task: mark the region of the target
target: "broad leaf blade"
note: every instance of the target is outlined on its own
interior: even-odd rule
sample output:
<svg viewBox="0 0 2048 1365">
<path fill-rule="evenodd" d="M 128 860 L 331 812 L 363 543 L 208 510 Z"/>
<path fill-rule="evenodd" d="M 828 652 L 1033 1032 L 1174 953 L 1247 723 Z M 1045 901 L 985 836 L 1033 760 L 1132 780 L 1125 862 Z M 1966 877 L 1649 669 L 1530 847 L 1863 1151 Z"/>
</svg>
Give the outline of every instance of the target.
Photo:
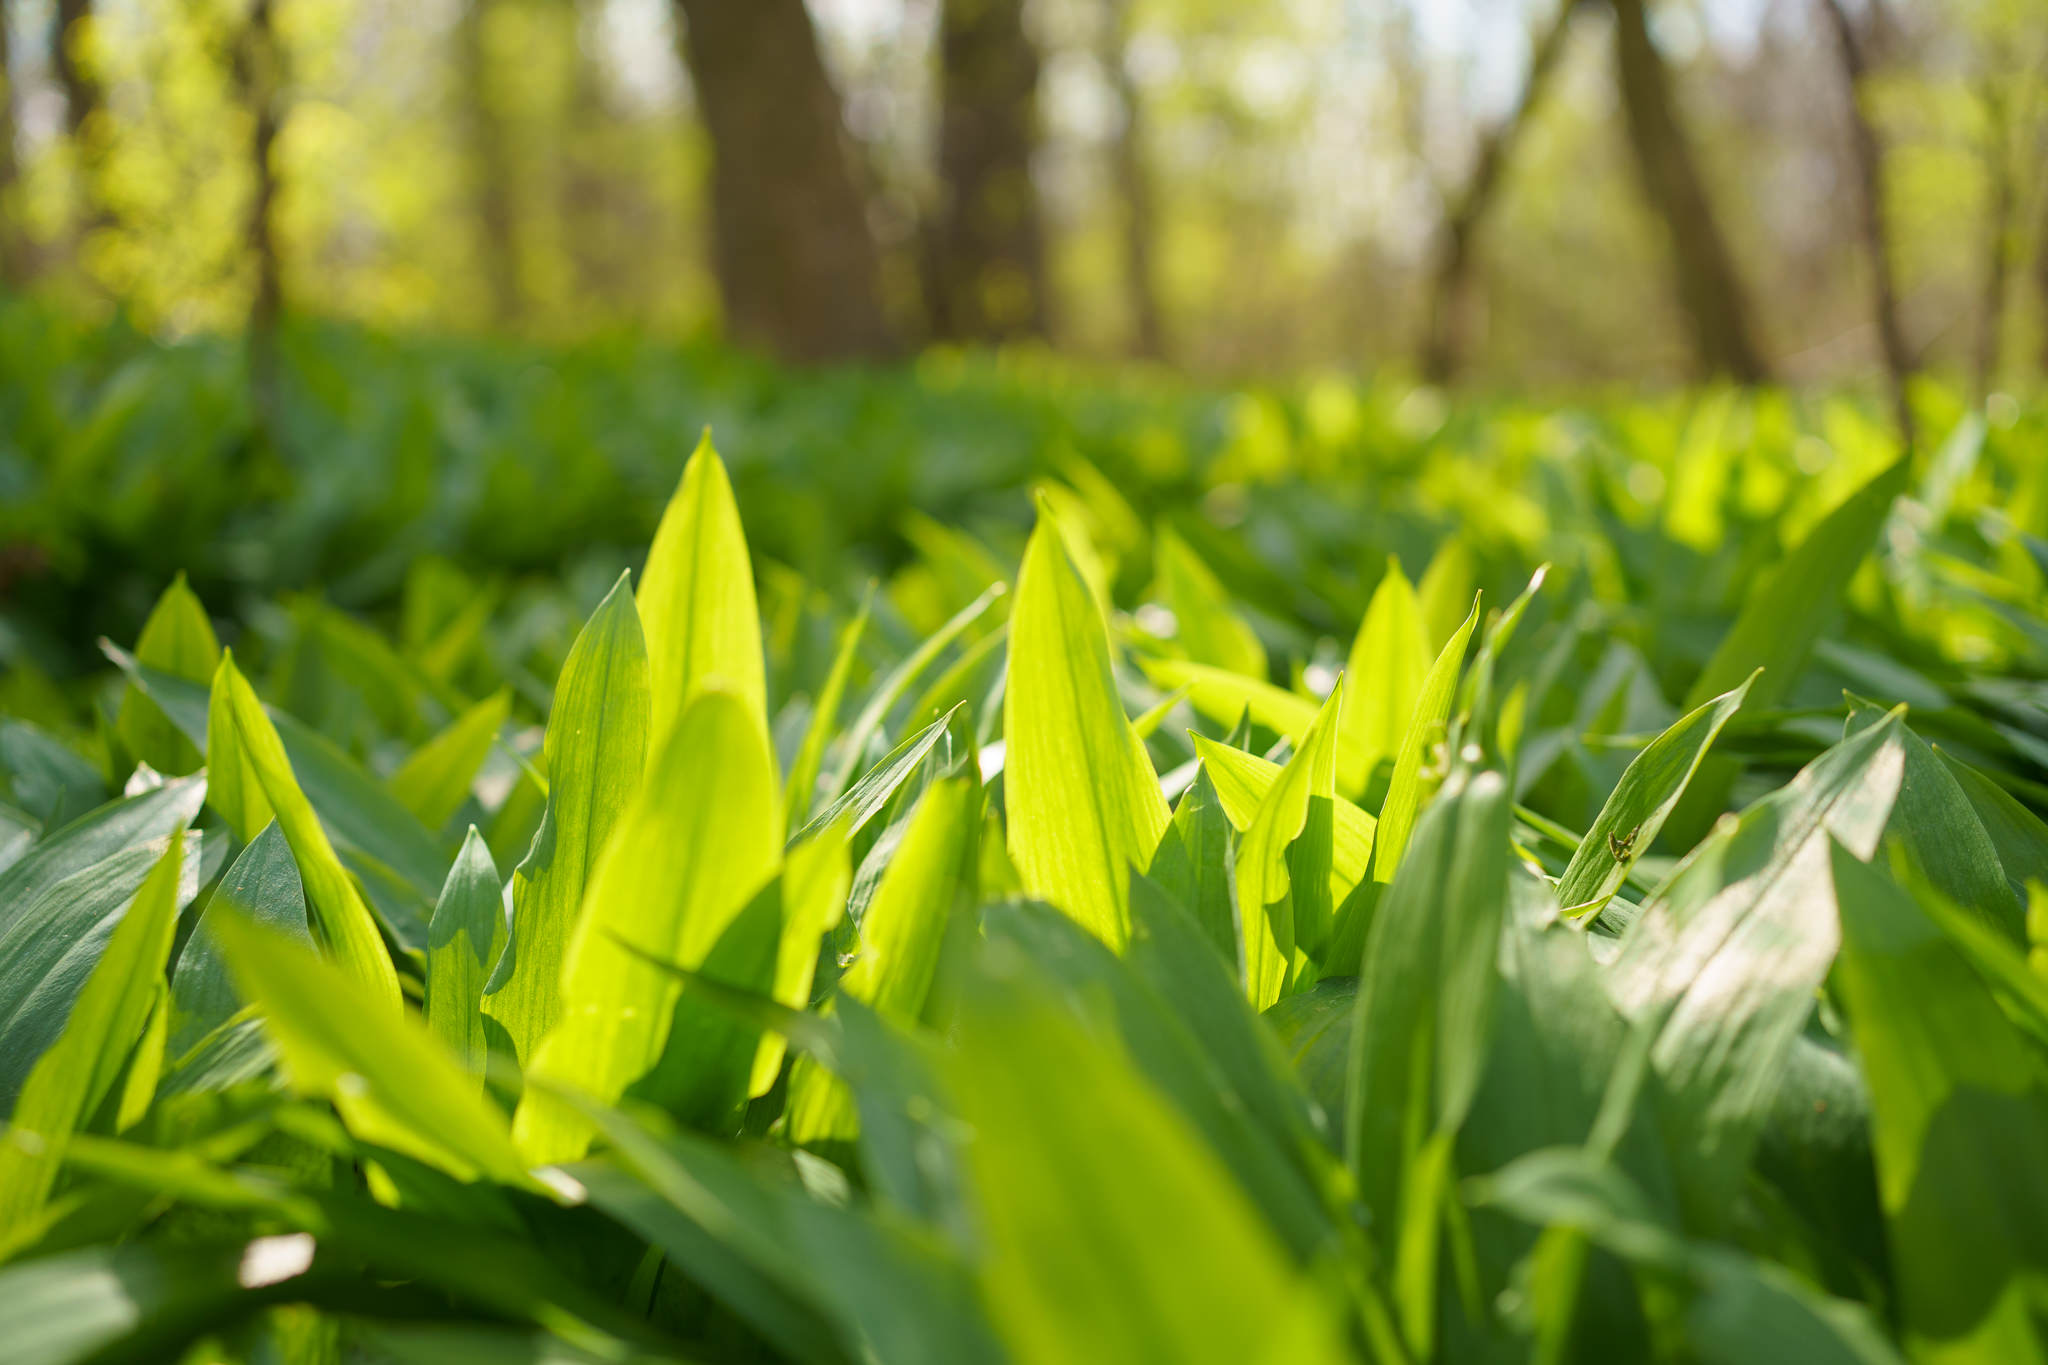
<svg viewBox="0 0 2048 1365">
<path fill-rule="evenodd" d="M 633 803 L 621 818 L 592 879 L 562 966 L 562 1016 L 541 1044 L 531 1067 L 533 1074 L 613 1102 L 660 1061 L 680 989 L 672 978 L 627 949 L 627 943 L 660 960 L 692 969 L 702 964 L 728 927 L 779 868 L 781 811 L 772 756 L 747 699 L 714 684 L 700 691 L 663 742 Z M 528 1089 L 514 1124 L 522 1151 L 535 1161 L 573 1159 L 584 1151 L 593 1133 L 587 1119 L 554 1096 Z"/>
<path fill-rule="evenodd" d="M 429 830 L 440 830 L 455 814 L 469 794 L 471 785 L 510 714 L 510 692 L 502 689 L 461 713 L 449 726 L 410 756 L 390 778 L 389 787 L 395 798 Z"/>
<path fill-rule="evenodd" d="M 1345 672 L 1351 692 L 1341 733 L 1341 753 L 1347 768 L 1338 775 L 1346 794 L 1363 794 L 1376 764 L 1397 754 L 1413 713 L 1431 663 L 1422 610 L 1397 560 L 1391 560 L 1370 601 L 1365 618 L 1351 648 Z"/>
<path fill-rule="evenodd" d="M 2040 1307 L 2048 1282 L 2048 1163 L 2048 1065 L 2000 1011 L 1986 987 L 1906 893 L 1836 843 L 1829 852 L 1841 916 L 1842 952 L 1837 977 L 1870 1084 L 1875 1147 L 1907 1338 L 1921 1359 L 2016 1361 L 2048 1358 Z"/>
<path fill-rule="evenodd" d="M 482 1077 L 490 1048 L 481 1006 L 485 985 L 507 940 L 507 924 L 501 885 L 495 864 L 480 833 L 472 824 L 446 880 L 431 921 L 427 956 L 424 1010 L 429 1028 L 468 1071 Z"/>
<path fill-rule="evenodd" d="M 914 1024 L 924 1009 L 958 893 L 971 875 L 979 828 L 979 791 L 970 777 L 938 781 L 924 793 L 860 923 L 860 943 L 853 960 L 838 984 L 837 993 L 862 1003 L 891 1024 Z M 805 1057 L 792 1072 L 787 1124 L 791 1141 L 804 1144 L 855 1136 L 854 1105 L 843 1084 Z"/>
<path fill-rule="evenodd" d="M 560 1014 L 563 965 L 587 885 L 618 821 L 640 788 L 647 755 L 650 698 L 647 650 L 634 603 L 623 575 L 578 634 L 561 671 L 544 741 L 548 780 L 547 807 L 529 852 L 514 871 L 512 937 L 486 987 L 484 1011 L 503 1030 L 520 1066 L 525 1067 Z"/>
<path fill-rule="evenodd" d="M 168 674 L 203 685 L 210 680 L 219 662 L 221 649 L 205 610 L 180 573 L 159 599 L 145 623 L 135 648 L 136 661 Z M 131 682 L 123 691 L 116 719 L 116 730 L 129 753 L 164 774 L 184 774 L 195 770 L 204 762 L 202 753 L 150 697 Z"/>
<path fill-rule="evenodd" d="M 640 621 L 645 630 L 652 701 L 648 734 L 659 744 L 693 695 L 716 679 L 744 701 L 766 734 L 767 710 L 760 622 L 748 549 L 730 481 L 707 431 L 684 468 L 682 479 L 657 528 L 637 597 Z"/>
<path fill-rule="evenodd" d="M 362 981 L 279 934 L 231 915 L 214 926 L 241 995 L 254 1003 L 278 1049 L 294 1090 L 330 1099 L 354 1135 L 428 1164 L 464 1181 L 482 1175 L 509 1184 L 527 1183 L 504 1121 L 474 1080 L 416 1018 L 382 1007 L 378 996 Z"/>
<path fill-rule="evenodd" d="M 56 1043 L 36 1063 L 13 1110 L 5 1141 L 0 1143 L 0 1239 L 5 1239 L 40 1210 L 55 1184 L 67 1141 L 109 1091 L 141 1033 L 163 988 L 163 973 L 176 928 L 183 840 L 173 837 L 113 932 L 85 984 Z"/>
<path fill-rule="evenodd" d="M 1721 824 L 1648 902 L 1626 936 L 1609 978 L 1609 991 L 1628 1018 L 1658 1032 L 1650 1057 L 1662 1083 L 1666 1130 L 1680 1174 L 1680 1191 L 1689 1221 L 1708 1230 L 1722 1225 L 1775 1089 L 1781 1064 L 1813 1008 L 1813 994 L 1825 978 L 1839 942 L 1828 870 L 1830 841 L 1838 839 L 1865 858 L 1874 852 L 1890 817 L 1905 765 L 1900 721 L 1896 713 L 1827 751 L 1782 789 Z"/>
<path fill-rule="evenodd" d="M 1590 915 L 1601 909 L 1620 887 L 1635 859 L 1648 850 L 1720 731 L 1741 704 L 1756 675 L 1740 687 L 1697 708 L 1657 737 L 1632 761 L 1579 846 L 1557 886 L 1557 897 L 1567 915 Z"/>
<path fill-rule="evenodd" d="M 1128 933 L 1127 885 L 1130 872 L 1147 865 L 1170 819 L 1151 761 L 1124 712 L 1112 672 L 1108 635 L 1094 597 L 1069 559 L 1056 520 L 1043 508 L 1025 554 L 1010 625 L 1008 681 L 1004 700 L 1005 774 L 1009 851 L 1026 890 L 1060 907 L 1114 948 Z"/>
<path fill-rule="evenodd" d="M 1480 603 L 1475 597 L 1470 613 L 1438 654 L 1422 684 L 1402 738 L 1376 829 L 1372 876 L 1375 881 L 1390 882 L 1401 859 L 1424 797 L 1423 761 L 1426 752 L 1437 743 L 1448 720 L 1467 643 L 1479 619 Z"/>
</svg>

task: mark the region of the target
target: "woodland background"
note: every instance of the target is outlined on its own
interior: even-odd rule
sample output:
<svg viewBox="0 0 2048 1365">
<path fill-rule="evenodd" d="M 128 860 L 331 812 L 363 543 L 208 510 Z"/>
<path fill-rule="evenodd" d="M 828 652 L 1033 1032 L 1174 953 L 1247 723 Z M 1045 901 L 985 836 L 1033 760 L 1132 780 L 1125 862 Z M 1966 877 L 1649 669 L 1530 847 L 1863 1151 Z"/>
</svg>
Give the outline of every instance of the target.
<svg viewBox="0 0 2048 1365">
<path fill-rule="evenodd" d="M 939 342 L 1039 341 L 1083 358 L 1143 357 L 1222 377 L 1381 370 L 1516 389 L 1683 382 L 1708 376 L 1832 384 L 1929 367 L 1988 391 L 2038 378 L 2048 359 L 2048 4 L 2020 0 L 1275 0 L 5 0 L 6 99 L 0 102 L 0 274 L 9 289 L 124 317 L 165 340 L 249 328 L 259 344 L 285 314 L 409 332 L 571 339 L 609 333 L 725 339 L 795 361 L 897 357 Z"/>
</svg>

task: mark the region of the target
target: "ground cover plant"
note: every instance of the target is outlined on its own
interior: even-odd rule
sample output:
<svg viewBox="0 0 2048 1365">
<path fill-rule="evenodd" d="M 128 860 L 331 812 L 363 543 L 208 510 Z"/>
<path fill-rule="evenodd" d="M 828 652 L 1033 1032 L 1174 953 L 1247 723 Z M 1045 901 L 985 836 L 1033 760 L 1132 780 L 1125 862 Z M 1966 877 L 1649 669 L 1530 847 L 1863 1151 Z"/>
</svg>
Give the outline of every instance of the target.
<svg viewBox="0 0 2048 1365">
<path fill-rule="evenodd" d="M 11 1361 L 853 1361 L 2032 1360 L 2048 1352 L 2048 527 L 2048 451 L 2037 411 L 1968 412 L 1926 393 L 1945 439 L 1903 458 L 1856 406 L 1743 396 L 1417 417 L 1432 397 L 1322 390 L 1288 403 L 1240 395 L 1205 461 L 1140 471 L 1168 409 L 1024 460 L 942 523 L 906 495 L 883 509 L 889 552 L 793 565 L 792 492 L 760 475 L 761 535 L 708 437 L 682 467 L 641 558 L 561 569 L 385 552 L 361 613 L 253 576 L 165 577 L 148 619 L 84 673 L 61 648 L 20 647 L 0 751 L 0 1337 Z M 84 527 L 81 457 L 29 461 L 42 533 Z M 10 617 L 19 638 L 67 628 L 41 610 Z M 916 381 L 849 376 L 901 406 Z M 219 517 L 252 515 L 225 483 Z"/>
</svg>

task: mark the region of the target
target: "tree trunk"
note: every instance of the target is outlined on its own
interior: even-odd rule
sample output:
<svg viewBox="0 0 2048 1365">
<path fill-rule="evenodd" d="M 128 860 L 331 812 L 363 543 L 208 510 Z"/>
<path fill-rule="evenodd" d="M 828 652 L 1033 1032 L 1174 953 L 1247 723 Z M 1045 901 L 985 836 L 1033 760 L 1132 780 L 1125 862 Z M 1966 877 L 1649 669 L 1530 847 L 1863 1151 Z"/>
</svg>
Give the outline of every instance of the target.
<svg viewBox="0 0 2048 1365">
<path fill-rule="evenodd" d="M 935 334 L 956 340 L 1001 340 L 1043 334 L 1045 327 L 1045 264 L 1038 202 L 1030 165 L 1036 132 L 1037 54 L 1023 28 L 1023 0 L 943 0 L 940 39 L 941 124 L 939 158 L 940 200 L 934 237 L 937 297 L 931 301 Z"/>
<path fill-rule="evenodd" d="M 2048 194 L 2042 197 L 2042 215 L 2038 233 L 2035 261 L 2035 286 L 2039 308 L 2041 333 L 2039 362 L 2042 374 L 2048 377 Z"/>
<path fill-rule="evenodd" d="M 1910 450 L 1915 436 L 1906 389 L 1912 365 L 1899 309 L 1892 270 L 1888 216 L 1884 200 L 1882 153 L 1875 130 L 1862 105 L 1862 90 L 1868 67 L 1866 44 L 1840 0 L 1820 0 L 1834 37 L 1846 96 L 1852 166 L 1857 180 L 1859 223 L 1871 269 L 1873 311 L 1896 420 L 1903 441 Z"/>
<path fill-rule="evenodd" d="M 2006 96 L 1994 80 L 1987 80 L 1984 93 L 1988 119 L 1986 162 L 1989 186 L 1985 225 L 1984 268 L 1975 359 L 1977 397 L 1981 404 L 1998 380 L 2012 252 L 2012 225 L 2016 196 L 2009 141 L 2010 119 Z"/>
<path fill-rule="evenodd" d="M 52 72 L 65 101 L 65 126 L 73 148 L 78 190 L 76 229 L 81 236 L 104 221 L 99 186 L 101 140 L 106 134 L 103 126 L 104 92 L 95 72 L 84 58 L 93 16 L 91 0 L 56 0 L 52 10 L 50 47 Z"/>
<path fill-rule="evenodd" d="M 468 0 L 458 21 L 455 35 L 462 106 L 462 122 L 472 180 L 472 210 L 491 321 L 502 326 L 516 321 L 520 310 L 517 229 L 510 160 L 497 102 L 485 30 L 493 0 Z"/>
<path fill-rule="evenodd" d="M 715 269 L 731 338 L 802 362 L 884 355 L 893 349 L 880 309 L 878 253 L 846 155 L 837 96 L 824 68 L 804 0 L 676 0 L 686 28 L 685 56 L 713 149 L 712 206 Z"/>
<path fill-rule="evenodd" d="M 1631 146 L 1646 196 L 1668 230 L 1680 299 L 1689 320 L 1695 352 L 1703 368 L 1748 383 L 1766 382 L 1769 370 L 1755 342 L 1745 296 L 1730 251 L 1715 219 L 1706 186 L 1681 126 L 1666 67 L 1648 32 L 1645 0 L 1610 0 L 1616 19 L 1616 52 L 1619 84 Z"/>
<path fill-rule="evenodd" d="M 1123 238 L 1126 305 L 1131 318 L 1133 354 L 1148 359 L 1159 359 L 1165 354 L 1165 333 L 1153 263 L 1156 217 L 1154 186 L 1144 159 L 1144 111 L 1141 95 L 1126 66 L 1131 0 L 1109 0 L 1108 42 L 1102 59 L 1124 114 L 1111 145 L 1112 170 L 1124 198 Z"/>
<path fill-rule="evenodd" d="M 278 187 L 273 153 L 280 125 L 281 58 L 274 26 L 273 0 L 252 0 L 236 57 L 236 76 L 241 98 L 251 117 L 250 163 L 252 191 L 244 224 L 244 247 L 254 278 L 246 335 L 252 406 L 260 438 L 274 445 L 279 435 L 279 385 L 276 331 L 282 308 L 281 270 L 274 221 Z"/>
<path fill-rule="evenodd" d="M 1464 313 L 1478 231 L 1494 205 L 1513 151 L 1541 102 L 1563 52 L 1578 0 L 1560 0 L 1555 16 L 1532 48 L 1531 62 L 1520 99 L 1514 109 L 1482 137 L 1468 182 L 1447 212 L 1434 249 L 1428 317 L 1422 351 L 1422 372 L 1429 384 L 1442 385 L 1454 378 L 1462 358 Z"/>
<path fill-rule="evenodd" d="M 17 103 L 15 98 L 7 20 L 7 0 L 0 0 L 0 288 L 12 289 L 24 283 L 29 273 L 27 245 L 20 227 L 18 197 L 19 169 L 16 157 Z"/>
</svg>

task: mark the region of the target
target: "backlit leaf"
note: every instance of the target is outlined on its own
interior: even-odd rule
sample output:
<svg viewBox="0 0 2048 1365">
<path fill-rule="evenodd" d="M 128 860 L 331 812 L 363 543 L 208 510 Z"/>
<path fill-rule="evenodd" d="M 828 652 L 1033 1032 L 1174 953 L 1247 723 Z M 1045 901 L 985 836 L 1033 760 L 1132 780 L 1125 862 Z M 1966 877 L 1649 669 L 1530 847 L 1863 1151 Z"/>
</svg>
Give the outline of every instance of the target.
<svg viewBox="0 0 2048 1365">
<path fill-rule="evenodd" d="M 1005 772 L 1009 851 L 1026 890 L 1060 907 L 1114 948 L 1128 934 L 1128 876 L 1148 864 L 1170 817 L 1153 765 L 1124 712 L 1112 672 L 1108 635 L 1094 598 L 1068 557 L 1057 521 L 1043 508 L 1024 558 L 1010 624 L 1008 681 L 1004 700 Z"/>
</svg>

